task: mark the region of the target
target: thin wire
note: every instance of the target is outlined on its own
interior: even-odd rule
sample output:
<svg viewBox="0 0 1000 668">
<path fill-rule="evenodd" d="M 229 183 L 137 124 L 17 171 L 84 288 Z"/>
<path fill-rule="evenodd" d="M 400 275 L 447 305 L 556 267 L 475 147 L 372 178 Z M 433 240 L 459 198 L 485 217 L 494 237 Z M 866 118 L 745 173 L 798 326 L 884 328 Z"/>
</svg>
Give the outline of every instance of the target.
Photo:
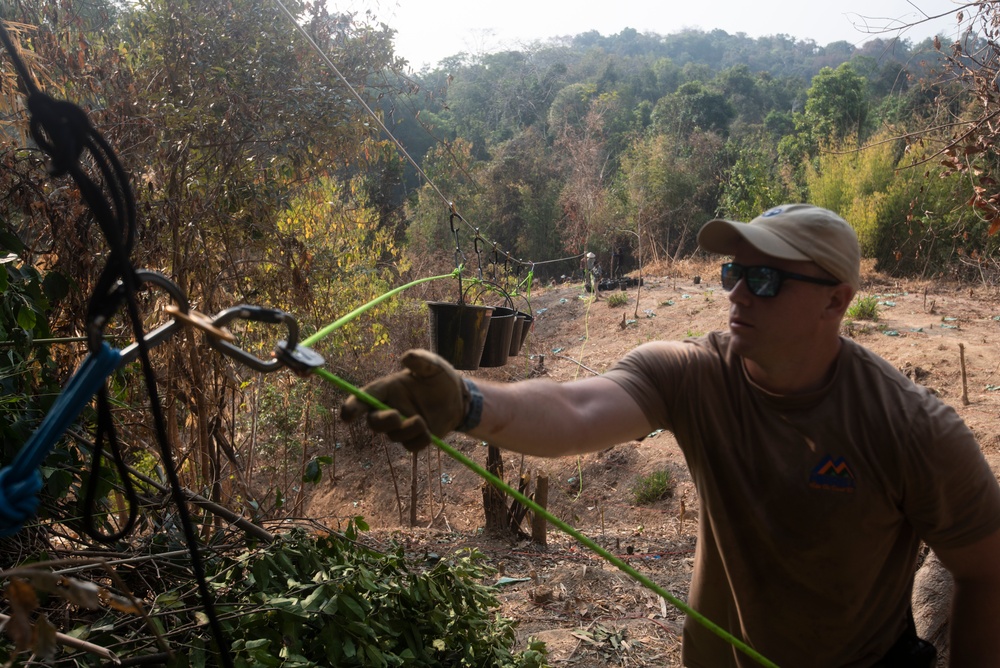
<svg viewBox="0 0 1000 668">
<path fill-rule="evenodd" d="M 302 26 L 295 17 L 281 0 L 273 0 L 278 6 L 300 34 L 305 38 L 311 47 L 327 66 L 346 87 L 363 108 L 385 134 L 396 146 L 407 160 L 447 206 L 452 214 L 460 220 L 474 233 L 479 237 L 479 230 L 462 216 L 455 208 L 453 201 L 447 198 L 433 181 L 427 175 L 408 152 L 401 142 L 389 129 L 342 73 Z M 513 257 L 509 252 L 500 250 L 509 261 L 525 266 L 537 265 L 560 262 L 576 259 L 582 257 L 583 253 L 574 256 L 538 262 L 527 261 Z M 496 242 L 491 242 L 493 246 L 497 246 Z"/>
<path fill-rule="evenodd" d="M 325 53 L 299 23 L 281 0 L 274 0 L 296 29 L 307 41 L 325 63 L 348 89 L 364 109 L 393 142 L 410 163 L 435 191 L 447 205 L 451 206 L 451 202 L 442 193 L 421 168 L 417 162 L 411 157 L 402 144 L 392 133 Z"/>
</svg>

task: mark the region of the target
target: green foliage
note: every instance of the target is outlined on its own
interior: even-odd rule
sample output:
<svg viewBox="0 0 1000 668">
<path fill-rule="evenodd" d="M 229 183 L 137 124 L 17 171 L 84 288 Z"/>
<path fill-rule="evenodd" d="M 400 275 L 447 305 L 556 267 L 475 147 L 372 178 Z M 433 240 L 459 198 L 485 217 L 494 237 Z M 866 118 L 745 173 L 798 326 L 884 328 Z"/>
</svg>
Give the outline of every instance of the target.
<svg viewBox="0 0 1000 668">
<path fill-rule="evenodd" d="M 278 212 L 276 226 L 279 233 L 296 239 L 299 258 L 289 273 L 293 281 L 282 286 L 285 291 L 298 290 L 302 301 L 311 304 L 315 317 L 308 324 L 317 329 L 330 322 L 330 314 L 345 313 L 389 290 L 396 275 L 388 267 L 394 265 L 397 271 L 406 269 L 393 238 L 393 230 L 380 224 L 377 210 L 370 205 L 359 179 L 345 182 L 327 177 L 318 177 L 290 190 L 285 209 Z M 352 322 L 337 331 L 336 343 L 360 353 L 388 343 L 390 334 L 383 323 L 398 305 L 390 300 L 376 309 L 364 319 Z M 275 269 L 280 270 L 286 250 L 279 247 L 272 250 Z"/>
<path fill-rule="evenodd" d="M 69 290 L 68 280 L 56 271 L 43 273 L 22 260 L 22 254 L 27 254 L 24 246 L 14 233 L 0 229 L 0 346 L 0 462 L 10 462 L 50 407 L 59 391 L 59 367 L 50 355 L 48 346 L 36 344 L 34 339 L 50 337 L 48 318 L 52 304 L 64 298 Z M 78 463 L 78 453 L 58 444 L 42 472 L 48 498 L 59 499 L 66 494 L 75 477 L 60 466 Z"/>
<path fill-rule="evenodd" d="M 879 315 L 878 308 L 878 297 L 873 295 L 857 295 L 852 303 L 848 308 L 846 312 L 847 317 L 854 320 L 868 320 L 873 321 L 878 320 Z"/>
<path fill-rule="evenodd" d="M 679 87 L 676 92 L 662 98 L 656 105 L 652 113 L 652 121 L 659 131 L 674 133 L 681 136 L 687 136 L 695 130 L 711 131 L 726 134 L 730 123 L 736 115 L 735 109 L 723 93 L 698 81 L 691 81 Z"/>
<path fill-rule="evenodd" d="M 382 554 L 353 542 L 364 522 L 351 521 L 346 539 L 336 536 L 312 536 L 299 529 L 280 537 L 274 544 L 217 562 L 212 580 L 224 626 L 238 666 L 336 667 L 407 666 L 537 668 L 546 664 L 543 646 L 536 644 L 521 652 L 511 650 L 515 641 L 514 622 L 497 616 L 494 590 L 479 583 L 493 573 L 474 550 L 430 565 L 408 560 L 400 547 L 390 554 Z M 157 614 L 167 629 L 184 622 L 187 589 L 160 594 Z M 194 642 L 196 635 L 187 638 L 190 650 L 177 657 L 172 667 L 203 665 L 206 658 L 206 641 Z"/>
<path fill-rule="evenodd" d="M 424 159 L 423 168 L 436 187 L 426 184 L 420 189 L 415 200 L 408 205 L 407 216 L 410 222 L 407 232 L 407 246 L 411 255 L 425 255 L 431 252 L 455 250 L 455 240 L 450 228 L 448 207 L 437 192 L 446 192 L 455 203 L 458 213 L 468 220 L 477 220 L 477 212 L 469 206 L 473 200 L 478 173 L 482 168 L 481 163 L 474 159 L 472 142 L 460 138 L 447 145 L 438 145 L 429 150 Z M 464 248 L 469 249 L 470 241 L 467 237 L 467 229 L 459 226 L 460 239 L 464 241 Z"/>
<path fill-rule="evenodd" d="M 851 135 L 862 137 L 866 134 L 866 121 L 868 114 L 869 99 L 866 79 L 858 75 L 850 63 L 842 63 L 835 70 L 825 66 L 813 79 L 808 91 L 805 113 L 813 126 L 816 137 L 837 141 Z"/>
<path fill-rule="evenodd" d="M 696 230 L 716 214 L 724 145 L 721 136 L 710 132 L 695 132 L 685 138 L 664 134 L 655 134 L 637 138 L 622 158 L 622 167 L 615 189 L 624 219 L 641 222 L 642 234 L 652 242 L 653 256 L 680 257 L 694 250 Z"/>
<path fill-rule="evenodd" d="M 978 275 L 980 261 L 994 252 L 998 242 L 987 234 L 988 224 L 955 204 L 970 199 L 969 185 L 955 175 L 945 175 L 939 167 L 924 164 L 931 150 L 917 145 L 904 154 L 902 141 L 894 139 L 890 130 L 874 136 L 866 149 L 857 150 L 835 147 L 819 156 L 815 167 L 811 165 L 806 170 L 811 202 L 839 213 L 856 229 L 864 256 L 877 259 L 877 269 L 904 274 L 945 272 L 959 259 L 969 262 L 972 277 Z"/>
<path fill-rule="evenodd" d="M 666 469 L 659 469 L 638 478 L 632 488 L 633 497 L 637 505 L 647 505 L 673 495 L 675 482 L 670 471 Z"/>
<path fill-rule="evenodd" d="M 731 149 L 736 155 L 736 159 L 725 175 L 720 201 L 720 214 L 732 220 L 749 221 L 764 211 L 789 200 L 778 169 L 779 162 L 773 144 L 769 145 L 762 137 L 748 137 L 741 142 L 731 142 Z"/>
<path fill-rule="evenodd" d="M 302 482 L 316 484 L 322 479 L 322 466 L 333 464 L 333 458 L 329 456 L 315 456 L 306 465 L 302 478 Z"/>
<path fill-rule="evenodd" d="M 899 155 L 898 144 L 890 141 L 890 137 L 883 137 L 884 141 L 874 143 L 871 147 L 861 150 L 853 151 L 845 144 L 836 145 L 819 157 L 817 169 L 807 169 L 807 181 L 812 203 L 837 212 L 852 224 L 857 232 L 863 255 L 873 256 L 879 240 L 880 228 L 891 213 L 884 210 L 883 205 L 887 202 L 888 192 L 896 177 L 895 170 Z"/>
<path fill-rule="evenodd" d="M 623 292 L 611 292 L 607 297 L 606 301 L 610 308 L 615 308 L 622 307 L 628 304 L 628 294 Z"/>
</svg>

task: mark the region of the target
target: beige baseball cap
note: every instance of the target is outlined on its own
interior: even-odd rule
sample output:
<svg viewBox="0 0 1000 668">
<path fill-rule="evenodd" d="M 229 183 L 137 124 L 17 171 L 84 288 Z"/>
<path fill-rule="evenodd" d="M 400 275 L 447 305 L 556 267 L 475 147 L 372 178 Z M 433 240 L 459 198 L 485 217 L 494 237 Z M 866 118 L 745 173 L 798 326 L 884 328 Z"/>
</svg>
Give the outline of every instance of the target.
<svg viewBox="0 0 1000 668">
<path fill-rule="evenodd" d="M 719 219 L 711 220 L 702 227 L 698 235 L 699 246 L 706 251 L 726 255 L 733 255 L 740 241 L 745 241 L 762 253 L 781 259 L 813 262 L 841 281 L 850 285 L 856 290 L 860 288 L 860 250 L 856 232 L 845 220 L 832 211 L 809 204 L 787 204 L 770 209 L 748 223 Z"/>
</svg>

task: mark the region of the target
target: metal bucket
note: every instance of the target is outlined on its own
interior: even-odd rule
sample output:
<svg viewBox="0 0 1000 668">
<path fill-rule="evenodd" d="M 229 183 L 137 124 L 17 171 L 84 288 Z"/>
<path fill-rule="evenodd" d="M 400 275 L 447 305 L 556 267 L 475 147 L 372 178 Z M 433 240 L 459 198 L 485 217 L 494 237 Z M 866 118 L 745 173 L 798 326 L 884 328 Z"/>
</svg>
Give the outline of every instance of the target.
<svg viewBox="0 0 1000 668">
<path fill-rule="evenodd" d="M 429 309 L 429 327 L 430 349 L 448 361 L 455 368 L 461 370 L 475 370 L 479 368 L 487 338 L 494 307 L 444 302 L 426 302 Z"/>
<path fill-rule="evenodd" d="M 522 340 L 522 333 L 526 316 L 527 315 L 521 312 L 517 312 L 515 315 L 515 319 L 513 327 L 509 349 L 509 356 L 519 356 Z"/>
<path fill-rule="evenodd" d="M 479 364 L 482 367 L 497 367 L 506 364 L 509 354 L 516 313 L 513 309 L 505 307 L 494 307 L 489 323 L 489 328 Z"/>
</svg>

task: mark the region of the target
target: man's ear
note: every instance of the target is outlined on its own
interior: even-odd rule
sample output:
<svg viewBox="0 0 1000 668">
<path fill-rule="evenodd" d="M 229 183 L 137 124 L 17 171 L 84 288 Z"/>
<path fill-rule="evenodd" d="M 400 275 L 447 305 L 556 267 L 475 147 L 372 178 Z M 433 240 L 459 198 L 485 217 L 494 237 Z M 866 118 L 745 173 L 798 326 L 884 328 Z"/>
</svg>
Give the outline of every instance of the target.
<svg viewBox="0 0 1000 668">
<path fill-rule="evenodd" d="M 856 291 L 853 287 L 845 283 L 841 283 L 831 290 L 827 308 L 828 313 L 839 321 L 843 318 L 852 301 Z"/>
</svg>

